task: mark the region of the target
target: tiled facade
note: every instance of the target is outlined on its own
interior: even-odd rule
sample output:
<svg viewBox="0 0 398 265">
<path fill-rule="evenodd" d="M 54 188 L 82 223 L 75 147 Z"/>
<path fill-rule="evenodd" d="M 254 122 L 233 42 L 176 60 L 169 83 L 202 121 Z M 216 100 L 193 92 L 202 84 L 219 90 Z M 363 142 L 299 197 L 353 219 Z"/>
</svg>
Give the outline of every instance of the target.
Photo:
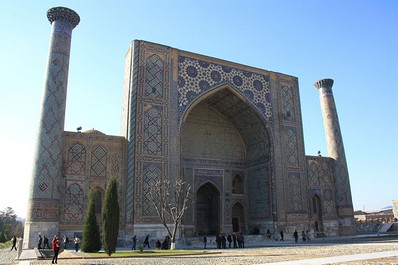
<svg viewBox="0 0 398 265">
<path fill-rule="evenodd" d="M 71 236 L 81 233 L 89 189 L 96 189 L 101 198 L 111 177 L 117 177 L 119 185 L 121 212 L 119 238 L 128 242 L 133 234 L 142 235 L 149 233 L 153 236 L 161 237 L 165 234 L 145 189 L 159 179 L 167 178 L 173 181 L 180 177 L 192 186 L 192 199 L 182 223 L 182 232 L 187 236 L 225 232 L 241 231 L 247 233 L 258 227 L 263 234 L 268 229 L 290 233 L 296 230 L 310 230 L 328 235 L 338 235 L 349 230 L 340 228 L 351 224 L 341 222 L 353 217 L 345 210 L 340 212 L 342 205 L 340 194 L 350 194 L 348 172 L 343 179 L 336 178 L 336 169 L 346 168 L 345 161 L 334 158 L 306 156 L 304 152 L 304 142 L 298 84 L 296 77 L 246 66 L 184 51 L 157 44 L 137 40 L 132 42 L 126 56 L 125 77 L 123 92 L 121 136 L 109 136 L 95 130 L 84 132 L 63 132 L 64 106 L 53 114 L 61 116 L 62 132 L 53 137 L 60 142 L 56 163 L 61 165 L 54 174 L 40 174 L 32 180 L 32 193 L 30 201 L 37 209 L 30 220 L 40 224 L 49 220 L 54 223 L 52 229 Z M 48 113 L 54 110 L 50 103 L 44 103 L 43 108 Z M 344 207 L 349 206 L 351 199 L 350 195 L 344 198 Z M 340 155 L 344 155 L 344 148 L 339 142 Z M 56 67 L 60 59 L 55 58 L 52 62 Z M 46 124 L 42 124 L 40 129 L 47 129 Z M 52 201 L 56 202 L 56 207 L 51 206 Z"/>
</svg>

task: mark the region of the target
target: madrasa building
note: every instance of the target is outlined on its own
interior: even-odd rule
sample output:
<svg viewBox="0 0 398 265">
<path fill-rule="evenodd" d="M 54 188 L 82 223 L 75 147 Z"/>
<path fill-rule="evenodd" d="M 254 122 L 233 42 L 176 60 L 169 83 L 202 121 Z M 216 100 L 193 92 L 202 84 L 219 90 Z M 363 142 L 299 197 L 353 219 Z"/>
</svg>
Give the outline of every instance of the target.
<svg viewBox="0 0 398 265">
<path fill-rule="evenodd" d="M 72 236 L 82 234 L 84 219 L 87 209 L 89 189 L 94 189 L 98 195 L 96 214 L 100 217 L 102 200 L 109 180 L 113 176 L 118 182 L 120 213 L 119 242 L 128 242 L 133 235 L 163 238 L 166 232 L 155 212 L 146 189 L 158 180 L 168 179 L 173 182 L 181 178 L 192 187 L 192 194 L 188 210 L 183 218 L 179 235 L 187 237 L 237 232 L 248 234 L 255 229 L 264 235 L 267 230 L 291 234 L 296 230 L 308 230 L 316 236 L 331 236 L 352 234 L 356 232 L 353 220 L 353 207 L 344 147 L 332 90 L 333 79 L 322 79 L 314 83 L 319 95 L 327 142 L 328 157 L 305 155 L 303 130 L 298 81 L 297 77 L 243 65 L 140 40 L 132 41 L 125 57 L 125 67 L 120 136 L 107 135 L 97 130 L 71 132 L 64 129 L 67 84 L 72 31 L 81 22 L 78 14 L 69 8 L 58 7 L 48 10 L 47 16 L 52 26 L 44 89 L 24 235 L 24 249 L 36 246 L 38 234 L 50 237 L 55 234 Z"/>
</svg>

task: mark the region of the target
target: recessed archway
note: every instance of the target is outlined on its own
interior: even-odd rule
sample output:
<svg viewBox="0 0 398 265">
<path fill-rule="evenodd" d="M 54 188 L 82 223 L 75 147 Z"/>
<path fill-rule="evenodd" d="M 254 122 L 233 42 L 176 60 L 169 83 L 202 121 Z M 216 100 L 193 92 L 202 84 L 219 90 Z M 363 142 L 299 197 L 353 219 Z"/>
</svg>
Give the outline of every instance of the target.
<svg viewBox="0 0 398 265">
<path fill-rule="evenodd" d="M 220 193 L 216 187 L 212 183 L 207 182 L 199 188 L 196 194 L 196 227 L 196 231 L 198 235 L 214 235 L 220 233 Z"/>
</svg>

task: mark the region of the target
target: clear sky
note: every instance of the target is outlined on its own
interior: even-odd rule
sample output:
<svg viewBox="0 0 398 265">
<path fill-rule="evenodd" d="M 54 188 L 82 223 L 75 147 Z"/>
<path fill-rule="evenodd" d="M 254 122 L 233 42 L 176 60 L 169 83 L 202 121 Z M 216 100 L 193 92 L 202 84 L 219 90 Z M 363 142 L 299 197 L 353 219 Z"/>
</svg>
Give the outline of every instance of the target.
<svg viewBox="0 0 398 265">
<path fill-rule="evenodd" d="M 74 132 L 79 125 L 85 130 L 94 128 L 110 135 L 119 135 L 120 126 L 124 57 L 132 39 L 140 39 L 268 70 L 292 75 L 299 78 L 299 83 L 306 155 L 316 155 L 318 150 L 327 157 L 325 136 L 318 94 L 312 83 L 319 79 L 331 77 L 335 81 L 333 89 L 341 126 L 349 170 L 353 201 L 355 210 L 376 210 L 392 204 L 390 200 L 397 199 L 398 129 L 397 85 L 398 69 L 398 1 L 392 0 L 375 1 L 358 0 L 342 1 L 306 0 L 273 0 L 203 0 L 199 1 L 185 0 L 174 1 L 126 0 L 121 1 L 75 0 L 62 1 L 54 0 L 0 0 L 0 209 L 10 206 L 23 218 L 26 214 L 36 131 L 38 122 L 51 27 L 46 17 L 47 9 L 57 6 L 66 6 L 76 11 L 81 16 L 81 23 L 73 30 L 65 129 Z"/>
</svg>

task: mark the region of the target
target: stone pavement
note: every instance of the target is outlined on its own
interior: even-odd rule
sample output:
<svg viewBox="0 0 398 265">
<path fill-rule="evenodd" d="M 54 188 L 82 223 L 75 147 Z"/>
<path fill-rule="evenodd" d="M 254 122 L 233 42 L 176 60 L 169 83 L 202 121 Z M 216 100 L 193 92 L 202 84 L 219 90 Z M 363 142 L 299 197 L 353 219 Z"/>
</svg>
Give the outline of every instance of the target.
<svg viewBox="0 0 398 265">
<path fill-rule="evenodd" d="M 93 259 L 83 259 L 84 253 L 76 253 L 71 250 L 64 251 L 60 256 L 58 264 L 74 264 L 78 265 L 87 264 L 105 264 L 110 265 L 133 264 L 144 265 L 148 264 L 167 265 L 177 264 L 181 265 L 188 264 L 203 265 L 218 264 L 239 265 L 250 265 L 277 264 L 282 265 L 307 264 L 398 264 L 398 237 L 387 239 L 379 238 L 362 239 L 358 236 L 355 238 L 328 238 L 327 240 L 316 239 L 310 242 L 303 242 L 295 243 L 291 241 L 279 242 L 272 241 L 262 242 L 248 242 L 246 249 L 226 249 L 218 250 L 214 248 L 210 249 L 203 255 L 164 257 L 141 257 L 119 258 Z M 15 254 L 6 250 L 0 250 L 0 264 L 38 265 L 45 264 L 49 264 L 51 260 L 41 260 L 31 259 L 27 252 L 23 254 L 27 260 L 15 260 Z M 201 244 L 197 246 L 193 245 L 190 248 L 199 249 L 203 246 Z"/>
</svg>

